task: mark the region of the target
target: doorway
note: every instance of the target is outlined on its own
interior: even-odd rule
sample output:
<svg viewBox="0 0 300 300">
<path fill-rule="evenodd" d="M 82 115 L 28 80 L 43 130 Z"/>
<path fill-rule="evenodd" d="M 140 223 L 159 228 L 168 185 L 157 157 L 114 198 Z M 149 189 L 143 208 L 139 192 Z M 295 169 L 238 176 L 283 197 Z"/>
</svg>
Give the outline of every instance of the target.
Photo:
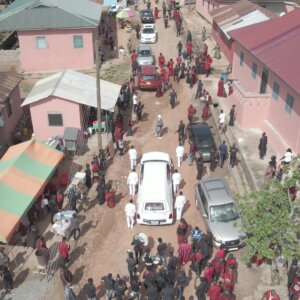
<svg viewBox="0 0 300 300">
<path fill-rule="evenodd" d="M 266 90 L 268 82 L 269 72 L 268 70 L 264 68 L 262 74 L 261 81 L 260 90 L 260 94 L 265 94 L 266 92 Z"/>
</svg>

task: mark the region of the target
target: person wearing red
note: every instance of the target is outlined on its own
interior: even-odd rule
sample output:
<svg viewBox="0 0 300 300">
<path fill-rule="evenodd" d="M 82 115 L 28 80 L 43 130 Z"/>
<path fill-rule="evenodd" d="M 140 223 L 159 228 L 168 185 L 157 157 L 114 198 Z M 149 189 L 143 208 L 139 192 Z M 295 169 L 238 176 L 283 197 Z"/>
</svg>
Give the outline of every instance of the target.
<svg viewBox="0 0 300 300">
<path fill-rule="evenodd" d="M 202 117 L 204 123 L 208 118 L 209 114 L 209 107 L 208 103 L 205 103 L 205 104 L 202 111 Z"/>
<path fill-rule="evenodd" d="M 214 274 L 214 278 L 215 280 L 219 280 L 220 275 L 221 276 L 223 277 L 224 271 L 224 258 L 215 257 L 212 261 L 213 266 L 215 270 Z"/>
<path fill-rule="evenodd" d="M 219 82 L 218 83 L 218 87 L 217 96 L 219 97 L 223 97 L 224 83 L 223 78 L 220 78 Z"/>
<path fill-rule="evenodd" d="M 157 7 L 155 7 L 154 10 L 154 17 L 156 21 L 158 18 L 159 11 Z"/>
<path fill-rule="evenodd" d="M 46 241 L 45 241 L 44 237 L 41 236 L 37 239 L 36 244 L 36 249 L 43 249 L 41 248 L 45 249 L 48 249 L 46 245 Z"/>
<path fill-rule="evenodd" d="M 227 272 L 228 271 L 230 266 L 234 266 L 235 270 L 237 270 L 238 264 L 235 257 L 234 257 L 232 253 L 231 252 L 228 256 L 227 260 L 226 258 L 225 267 L 225 272 Z"/>
<path fill-rule="evenodd" d="M 162 97 L 163 96 L 162 87 L 162 83 L 161 80 L 157 88 L 156 92 L 155 97 Z"/>
<path fill-rule="evenodd" d="M 115 195 L 115 191 L 110 187 L 109 187 L 106 192 L 105 195 L 105 199 L 107 202 L 107 206 L 110 208 L 114 208 L 116 206 Z"/>
<path fill-rule="evenodd" d="M 300 271 L 298 271 L 297 273 L 296 271 L 296 276 L 293 281 L 291 285 L 290 286 L 289 291 L 290 299 L 299 299 L 300 293 Z"/>
<path fill-rule="evenodd" d="M 234 290 L 235 283 L 237 282 L 237 276 L 236 269 L 232 266 L 230 266 L 228 271 L 224 273 L 224 280 L 223 284 L 224 290 L 227 287 L 229 287 L 231 292 Z"/>
<path fill-rule="evenodd" d="M 210 287 L 208 291 L 207 296 L 208 296 L 210 300 L 219 300 L 220 294 L 221 296 L 222 288 L 222 283 L 223 282 L 219 281 L 220 282 L 214 281 Z"/>
<path fill-rule="evenodd" d="M 267 290 L 264 294 L 262 298 L 262 300 L 280 300 L 280 298 L 274 289 L 270 290 Z"/>
<path fill-rule="evenodd" d="M 191 251 L 192 249 L 192 245 L 187 242 L 187 240 L 186 238 L 184 242 L 179 244 L 178 253 L 178 257 L 180 261 L 180 265 L 182 266 L 186 264 L 189 260 Z"/>
<path fill-rule="evenodd" d="M 197 83 L 198 79 L 196 71 L 196 67 L 194 65 L 192 68 L 192 83 L 193 85 Z"/>
<path fill-rule="evenodd" d="M 216 253 L 215 256 L 216 257 L 225 259 L 226 253 L 223 243 L 222 245 L 221 243 L 220 247 Z"/>
<path fill-rule="evenodd" d="M 187 41 L 186 50 L 188 58 L 189 56 L 190 58 L 190 56 L 192 53 L 192 41 Z"/>
<path fill-rule="evenodd" d="M 164 68 L 163 67 L 165 63 L 165 58 L 162 54 L 161 52 L 158 58 L 159 66 L 160 68 Z"/>
<path fill-rule="evenodd" d="M 137 61 L 137 55 L 135 51 L 135 49 L 131 55 L 131 61 L 132 63 Z"/>
<path fill-rule="evenodd" d="M 55 195 L 55 200 L 59 211 L 61 211 L 63 207 L 64 198 L 63 194 L 58 191 L 56 197 Z"/>
<path fill-rule="evenodd" d="M 60 257 L 63 258 L 63 259 L 65 263 L 69 262 L 69 258 L 70 244 L 69 246 L 66 242 L 66 237 L 63 237 L 61 242 L 60 242 L 58 246 L 59 254 Z"/>
<path fill-rule="evenodd" d="M 206 43 L 204 43 L 203 46 L 203 51 L 206 56 L 208 53 L 208 47 Z"/>
<path fill-rule="evenodd" d="M 179 245 L 185 241 L 188 227 L 188 225 L 184 218 L 182 218 L 181 217 L 180 222 L 177 228 L 178 244 Z"/>
<path fill-rule="evenodd" d="M 212 264 L 210 263 L 208 263 L 204 271 L 204 272 L 203 276 L 207 279 L 208 283 L 211 283 L 213 280 L 214 268 Z"/>
<path fill-rule="evenodd" d="M 192 123 L 193 117 L 196 113 L 197 111 L 195 107 L 191 104 L 190 105 L 188 108 L 188 117 L 189 123 Z"/>
<path fill-rule="evenodd" d="M 169 74 L 168 75 L 169 77 L 173 77 L 174 63 L 173 59 L 171 58 L 168 63 L 167 66 L 169 70 Z"/>
<path fill-rule="evenodd" d="M 232 293 L 228 287 L 224 288 L 224 291 L 223 291 L 218 299 L 219 300 L 235 300 L 236 298 L 236 296 Z"/>
<path fill-rule="evenodd" d="M 178 66 L 180 67 L 182 63 L 182 59 L 181 56 L 178 56 L 176 60 Z"/>
<path fill-rule="evenodd" d="M 210 72 L 212 61 L 211 57 L 208 55 L 207 56 L 205 62 L 205 68 L 206 76 L 207 78 L 210 74 Z"/>
</svg>

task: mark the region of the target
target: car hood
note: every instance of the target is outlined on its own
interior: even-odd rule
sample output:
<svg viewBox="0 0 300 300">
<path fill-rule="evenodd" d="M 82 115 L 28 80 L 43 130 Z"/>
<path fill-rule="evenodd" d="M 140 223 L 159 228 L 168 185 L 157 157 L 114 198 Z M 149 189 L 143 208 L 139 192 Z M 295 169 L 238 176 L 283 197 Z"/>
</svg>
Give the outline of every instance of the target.
<svg viewBox="0 0 300 300">
<path fill-rule="evenodd" d="M 150 38 L 155 37 L 155 33 L 142 33 L 141 36 L 144 37 Z"/>
<path fill-rule="evenodd" d="M 240 239 L 244 236 L 243 228 L 242 223 L 240 218 L 229 222 L 223 222 L 213 223 L 209 221 L 209 227 L 213 236 L 218 240 L 222 240 L 222 242 L 223 242 Z"/>
<path fill-rule="evenodd" d="M 137 61 L 139 62 L 137 63 L 144 64 L 152 64 L 153 60 L 153 57 L 151 56 L 147 57 L 138 57 Z"/>
</svg>

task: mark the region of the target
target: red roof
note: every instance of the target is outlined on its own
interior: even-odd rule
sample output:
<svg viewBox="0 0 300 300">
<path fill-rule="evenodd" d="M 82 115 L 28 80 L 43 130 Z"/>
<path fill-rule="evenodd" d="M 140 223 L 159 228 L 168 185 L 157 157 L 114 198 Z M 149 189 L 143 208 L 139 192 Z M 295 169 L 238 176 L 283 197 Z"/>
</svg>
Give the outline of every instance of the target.
<svg viewBox="0 0 300 300">
<path fill-rule="evenodd" d="M 300 94 L 300 78 L 299 74 L 300 66 L 300 58 L 298 51 L 300 44 L 300 9 L 295 9 L 295 10 L 279 18 L 273 19 L 253 25 L 232 31 L 229 33 L 232 38 L 239 43 L 256 57 L 295 91 Z"/>
</svg>

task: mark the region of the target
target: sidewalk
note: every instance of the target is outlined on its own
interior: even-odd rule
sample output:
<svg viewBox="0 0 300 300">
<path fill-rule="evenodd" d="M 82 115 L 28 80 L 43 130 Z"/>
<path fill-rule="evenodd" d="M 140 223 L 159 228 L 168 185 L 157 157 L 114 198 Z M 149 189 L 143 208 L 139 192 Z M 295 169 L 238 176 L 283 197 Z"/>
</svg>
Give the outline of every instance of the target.
<svg viewBox="0 0 300 300">
<path fill-rule="evenodd" d="M 265 170 L 272 155 L 276 155 L 278 159 L 281 156 L 272 149 L 272 145 L 268 145 L 267 155 L 264 160 L 259 159 L 258 146 L 262 132 L 258 129 L 243 129 L 236 123 L 234 127 L 229 127 L 225 135 L 220 137 L 225 140 L 229 146 L 235 142 L 240 150 L 238 157 L 240 161 L 238 168 L 233 168 L 231 172 L 240 193 L 243 193 L 244 191 L 257 190 L 263 185 Z M 211 109 L 211 114 L 217 124 L 219 111 L 223 109 L 227 116 L 227 121 L 229 121 L 229 110 L 224 104 L 226 98 L 217 97 L 217 88 L 221 72 L 225 71 L 226 67 L 229 63 L 223 54 L 220 60 L 214 59 L 212 65 L 214 69 L 214 73 L 207 78 L 201 76 L 204 86 L 211 94 L 214 103 L 218 103 L 218 107 Z M 210 24 L 198 14 L 196 10 L 189 11 L 187 5 L 181 9 L 184 20 L 185 27 L 190 30 L 198 46 L 201 37 L 201 32 L 204 25 L 206 27 L 207 33 L 205 42 L 208 46 L 210 56 L 213 57 L 213 52 L 211 49 L 215 48 L 216 43 L 210 35 L 211 29 L 211 24 Z"/>
</svg>

